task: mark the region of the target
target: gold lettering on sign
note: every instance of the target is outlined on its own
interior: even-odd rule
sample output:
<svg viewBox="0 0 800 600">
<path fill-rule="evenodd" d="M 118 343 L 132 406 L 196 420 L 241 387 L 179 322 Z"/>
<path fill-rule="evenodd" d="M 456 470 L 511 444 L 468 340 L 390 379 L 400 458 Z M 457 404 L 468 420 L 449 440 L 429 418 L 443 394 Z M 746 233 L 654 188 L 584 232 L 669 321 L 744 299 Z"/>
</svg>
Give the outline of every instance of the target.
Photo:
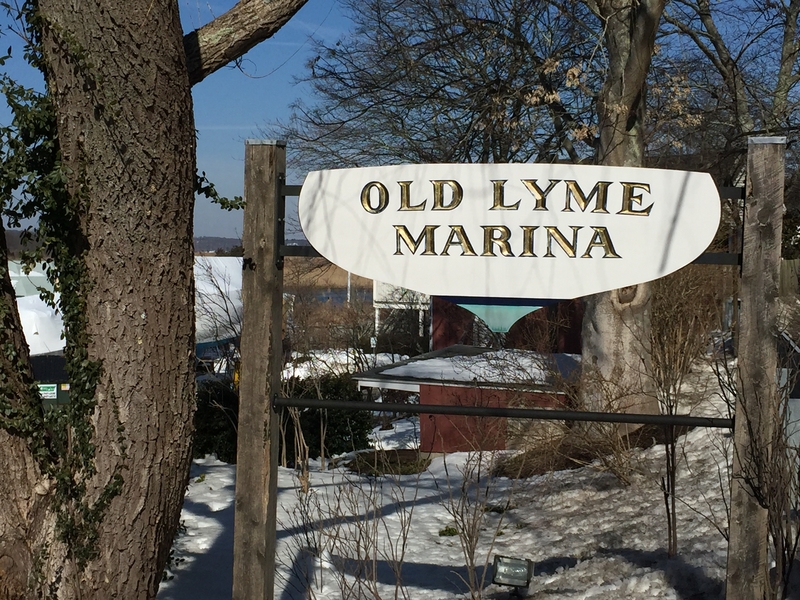
<svg viewBox="0 0 800 600">
<path fill-rule="evenodd" d="M 552 257 L 556 256 L 552 252 L 552 242 L 554 239 L 569 258 L 576 258 L 576 251 L 578 232 L 582 227 L 578 226 L 571 226 L 573 233 L 573 239 L 571 245 L 560 230 L 554 226 L 546 226 L 545 229 L 547 232 L 547 250 L 544 256 L 547 257 Z"/>
<path fill-rule="evenodd" d="M 621 258 L 615 248 L 607 228 L 599 226 L 570 226 L 572 233 L 571 240 L 556 226 L 544 226 L 546 240 L 540 238 L 539 245 L 544 247 L 545 253 L 542 257 L 555 258 L 554 243 L 569 258 L 597 258 L 592 254 L 596 247 L 603 250 L 602 258 Z M 535 232 L 541 226 L 523 225 L 518 228 L 522 231 L 521 241 L 518 233 L 513 233 L 510 227 L 498 225 L 483 225 L 483 244 L 481 257 L 515 257 L 512 245 L 519 250 L 519 257 L 537 257 L 535 250 L 536 237 Z M 438 255 L 435 243 L 435 231 L 440 225 L 426 225 L 416 238 L 405 225 L 394 225 L 396 245 L 395 255 L 403 255 L 405 249 L 409 255 L 432 256 Z M 455 247 L 460 250 L 460 256 L 478 256 L 469 237 L 467 229 L 462 225 L 449 225 L 449 232 L 439 254 L 441 256 L 453 256 L 449 253 Z M 580 233 L 584 228 L 587 232 L 581 240 L 580 247 L 585 249 L 581 255 L 578 249 Z M 590 230 L 592 235 L 587 244 L 585 238 Z"/>
<path fill-rule="evenodd" d="M 592 227 L 594 234 L 581 258 L 592 258 L 590 251 L 596 247 L 602 247 L 605 253 L 603 258 L 621 258 L 616 252 L 606 227 Z"/>
<path fill-rule="evenodd" d="M 440 255 L 449 256 L 449 248 L 452 246 L 459 246 L 461 249 L 461 256 L 477 256 L 462 225 L 451 225 L 451 230 L 443 249 Z"/>
<path fill-rule="evenodd" d="M 638 188 L 650 194 L 650 185 L 646 183 L 620 182 L 623 187 L 622 208 L 617 214 L 626 215 L 630 215 L 649 216 L 651 210 L 653 205 L 652 203 L 641 210 L 633 210 L 633 203 L 642 206 L 642 195 L 635 195 L 634 191 Z"/>
<path fill-rule="evenodd" d="M 432 210 L 452 210 L 459 206 L 463 198 L 463 188 L 456 180 L 432 180 L 434 192 L 433 199 L 433 206 Z M 449 204 L 444 204 L 444 187 L 447 186 L 452 190 L 452 197 Z"/>
<path fill-rule="evenodd" d="M 523 179 L 522 182 L 526 187 L 534 196 L 536 200 L 536 205 L 533 210 L 537 210 L 542 211 L 547 210 L 546 203 L 547 196 L 552 190 L 561 180 L 549 180 L 549 185 L 544 191 L 539 187 L 536 180 L 527 180 Z"/>
<path fill-rule="evenodd" d="M 396 251 L 393 255 L 403 255 L 401 243 L 402 241 L 414 255 L 424 240 L 424 250 L 421 255 L 435 255 L 434 236 L 434 230 L 439 227 L 435 225 L 427 225 L 416 240 L 404 225 L 394 225 L 396 232 Z"/>
<path fill-rule="evenodd" d="M 376 180 L 365 185 L 361 193 L 361 202 L 362 206 L 368 213 L 377 214 L 383 211 L 387 207 L 389 200 L 389 195 L 388 190 L 384 184 Z M 373 207 L 371 203 L 371 192 L 374 188 L 378 191 L 378 205 Z"/>
<path fill-rule="evenodd" d="M 537 257 L 533 250 L 534 232 L 539 226 L 521 226 L 523 233 L 523 250 L 520 256 L 523 257 Z"/>
<path fill-rule="evenodd" d="M 508 227 L 504 226 L 482 226 L 484 233 L 484 240 L 482 256 L 496 256 L 494 252 L 494 246 L 497 245 L 502 255 L 508 257 L 513 257 L 514 255 L 510 248 L 509 239 L 511 233 Z M 500 234 L 495 238 L 495 233 Z"/>
<path fill-rule="evenodd" d="M 493 204 L 490 210 L 517 210 L 522 200 L 519 200 L 515 203 L 511 205 L 504 205 L 504 185 L 507 180 L 491 180 L 493 185 Z"/>
<path fill-rule="evenodd" d="M 464 225 L 417 225 L 417 217 L 408 216 L 408 225 L 393 225 L 395 232 L 395 256 L 407 255 L 432 256 L 479 256 L 471 240 L 479 240 L 479 226 L 483 231 L 482 257 L 605 258 L 622 258 L 615 248 L 608 226 L 582 225 L 569 225 L 571 236 L 566 233 L 567 225 L 481 225 L 471 222 Z M 535 199 L 534 211 L 547 211 L 548 196 L 563 182 L 565 189 L 565 202 L 562 212 L 585 212 L 608 214 L 609 191 L 618 192 L 617 182 L 595 181 L 590 192 L 586 193 L 577 180 L 549 180 L 544 190 L 537 179 L 519 179 Z M 397 181 L 400 193 L 398 211 L 455 211 L 464 201 L 464 187 L 454 179 L 429 180 L 433 188 L 432 201 L 411 194 L 413 180 Z M 654 203 L 652 199 L 644 199 L 645 194 L 650 194 L 650 184 L 638 182 L 618 182 L 622 187 L 620 215 L 649 216 Z M 370 214 L 383 213 L 390 203 L 389 189 L 381 181 L 371 181 L 362 188 L 360 198 L 362 207 Z M 505 195 L 507 179 L 490 180 L 493 188 L 490 211 L 519 211 L 527 197 L 507 203 Z M 450 228 L 446 236 L 440 232 L 438 248 L 435 242 L 435 231 L 440 228 Z M 528 222 L 544 220 L 530 214 Z M 614 222 L 612 217 L 595 219 Z M 458 221 L 455 213 L 446 218 Z M 615 194 L 611 201 L 616 204 L 617 198 Z M 468 200 L 480 202 L 480 197 Z M 623 243 L 622 252 L 628 253 Z M 536 235 L 538 229 L 544 230 Z"/>
<path fill-rule="evenodd" d="M 575 199 L 582 212 L 585 212 L 588 205 L 592 198 L 596 196 L 596 201 L 595 208 L 590 212 L 597 213 L 608 213 L 607 204 L 608 188 L 612 182 L 598 181 L 593 188 L 587 197 L 576 181 L 572 180 L 566 180 L 566 200 L 563 212 L 574 212 L 571 206 L 571 199 Z"/>
<path fill-rule="evenodd" d="M 411 181 L 399 181 L 398 184 L 401 190 L 400 205 L 399 211 L 419 211 L 424 210 L 427 200 L 423 200 L 421 204 L 411 206 L 410 191 Z"/>
</svg>

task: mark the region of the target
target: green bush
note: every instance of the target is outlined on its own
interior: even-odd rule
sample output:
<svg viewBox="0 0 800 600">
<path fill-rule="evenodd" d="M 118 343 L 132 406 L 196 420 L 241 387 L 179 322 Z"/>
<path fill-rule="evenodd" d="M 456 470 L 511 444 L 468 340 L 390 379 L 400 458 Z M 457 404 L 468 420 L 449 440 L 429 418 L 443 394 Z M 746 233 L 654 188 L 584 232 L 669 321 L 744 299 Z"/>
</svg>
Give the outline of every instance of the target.
<svg viewBox="0 0 800 600">
<path fill-rule="evenodd" d="M 372 428 L 372 414 L 368 411 L 355 411 L 332 409 L 321 410 L 308 408 L 300 410 L 300 424 L 305 441 L 309 448 L 309 457 L 315 459 L 321 455 L 322 441 L 321 423 L 325 426 L 324 446 L 326 456 L 332 456 L 369 447 L 369 434 Z M 293 397 L 306 398 L 317 398 L 361 402 L 363 398 L 355 382 L 348 374 L 343 375 L 327 375 L 317 380 L 301 380 L 294 378 L 287 383 Z M 296 459 L 294 455 L 294 440 L 295 432 L 293 422 L 286 409 L 283 413 L 288 462 L 294 463 Z"/>
<path fill-rule="evenodd" d="M 198 384 L 196 399 L 197 407 L 194 419 L 195 430 L 193 437 L 193 458 L 200 458 L 214 453 L 221 462 L 236 463 L 238 412 L 238 395 L 228 383 L 220 381 L 206 381 Z"/>
<path fill-rule="evenodd" d="M 215 454 L 220 461 L 231 463 L 236 463 L 238 412 L 238 395 L 228 383 L 212 381 L 199 384 L 197 392 L 197 409 L 194 420 L 193 455 L 196 459 L 210 454 Z M 372 426 L 372 416 L 370 411 L 359 411 L 300 409 L 300 423 L 309 451 L 310 458 L 318 458 L 321 453 L 321 419 L 326 424 L 325 455 L 331 456 L 369 447 L 369 436 Z M 294 379 L 287 383 L 293 397 L 362 401 L 363 397 L 349 375 L 327 375 L 318 380 L 304 380 Z M 294 463 L 294 425 L 285 409 L 282 414 L 289 463 Z"/>
</svg>

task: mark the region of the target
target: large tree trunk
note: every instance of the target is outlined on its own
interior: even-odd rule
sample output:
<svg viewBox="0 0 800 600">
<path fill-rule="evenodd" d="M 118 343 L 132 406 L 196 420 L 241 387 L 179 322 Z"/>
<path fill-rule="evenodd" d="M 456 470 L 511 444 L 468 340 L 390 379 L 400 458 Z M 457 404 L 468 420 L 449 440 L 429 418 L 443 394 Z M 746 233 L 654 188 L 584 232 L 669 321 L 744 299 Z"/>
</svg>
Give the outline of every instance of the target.
<svg viewBox="0 0 800 600">
<path fill-rule="evenodd" d="M 241 0 L 223 19 L 225 37 L 215 22 L 183 38 L 176 0 L 130 0 L 123 2 L 41 0 L 31 15 L 40 30 L 47 83 L 56 109 L 58 144 L 66 175 L 67 200 L 41 218 L 62 238 L 51 251 L 58 275 L 67 339 L 65 354 L 72 388 L 69 408 L 45 418 L 33 382 L 27 350 L 7 270 L 0 269 L 0 482 L 0 600 L 23 598 L 139 599 L 155 597 L 179 518 L 188 473 L 194 397 L 194 295 L 192 230 L 195 136 L 189 80 L 198 81 L 278 30 L 307 0 Z M 6 264 L 7 254 L 0 222 L 0 268 Z M 185 52 L 191 53 L 191 78 Z"/>
<path fill-rule="evenodd" d="M 650 284 L 646 283 L 595 295 L 587 299 L 583 325 L 584 404 L 591 410 L 613 409 L 634 412 L 658 412 L 658 407 L 649 373 L 649 336 Z M 605 0 L 597 3 L 594 9 L 603 22 L 609 65 L 608 75 L 598 102 L 600 136 L 597 160 L 599 164 L 615 166 L 642 166 L 644 153 L 643 124 L 645 109 L 645 82 L 653 50 L 655 35 L 664 5 L 663 0 L 655 0 L 636 2 L 629 0 Z"/>
<path fill-rule="evenodd" d="M 192 211 L 195 164 L 195 136 L 191 97 L 177 5 L 173 0 L 129 0 L 123 3 L 91 2 L 78 8 L 68 0 L 41 0 L 44 52 L 48 67 L 47 80 L 56 105 L 62 161 L 69 170 L 68 191 L 82 206 L 79 234 L 85 239 L 85 310 L 89 360 L 102 363 L 102 374 L 97 384 L 92 422 L 96 440 L 95 475 L 88 477 L 84 503 L 95 507 L 105 493 L 113 495 L 99 524 L 88 564 L 75 575 L 82 598 L 152 598 L 157 591 L 181 509 L 188 470 L 194 396 L 194 347 Z M 62 585 L 60 597 L 72 597 L 72 585 Z M 54 578 L 60 565 L 50 564 L 45 576 Z M 122 476 L 122 488 L 114 489 L 116 477 Z M 130 510 L 135 497 L 136 511 Z"/>
<path fill-rule="evenodd" d="M 79 217 L 63 224 L 73 250 L 82 250 L 83 275 L 77 297 L 62 289 L 63 312 L 70 332 L 66 354 L 84 363 L 71 375 L 73 400 L 68 414 L 72 415 L 58 467 L 77 485 L 44 483 L 35 494 L 36 468 L 23 438 L 11 438 L 16 455 L 3 451 L 0 473 L 16 485 L 9 498 L 19 510 L 2 513 L 3 542 L 9 542 L 8 531 L 19 532 L 19 543 L 4 554 L 15 561 L 13 568 L 28 569 L 29 597 L 137 599 L 155 597 L 179 515 L 187 478 L 193 405 L 193 278 L 192 218 L 195 139 L 191 98 L 176 2 L 169 0 L 130 0 L 124 3 L 84 3 L 79 7 L 65 0 L 40 1 L 43 51 L 48 68 L 46 76 L 56 107 L 62 161 L 68 172 L 67 190 Z M 29 516 L 43 511 L 46 530 L 35 536 Z M 98 362 L 102 369 L 94 389 L 89 368 Z M 87 400 L 85 427 L 80 426 L 80 405 Z M 12 566 L 9 559 L 0 558 L 0 565 Z"/>
</svg>

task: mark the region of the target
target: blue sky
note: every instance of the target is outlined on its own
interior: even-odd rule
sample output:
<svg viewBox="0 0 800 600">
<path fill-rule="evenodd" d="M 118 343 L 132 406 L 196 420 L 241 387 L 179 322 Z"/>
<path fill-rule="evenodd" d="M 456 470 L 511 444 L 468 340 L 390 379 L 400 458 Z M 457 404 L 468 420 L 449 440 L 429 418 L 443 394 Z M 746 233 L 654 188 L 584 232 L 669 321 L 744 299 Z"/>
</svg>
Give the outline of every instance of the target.
<svg viewBox="0 0 800 600">
<path fill-rule="evenodd" d="M 243 195 L 243 173 L 244 139 L 260 137 L 259 128 L 268 122 L 288 117 L 290 104 L 304 93 L 301 86 L 292 85 L 293 78 L 304 73 L 305 64 L 311 53 L 310 36 L 327 40 L 336 39 L 350 27 L 335 0 L 311 0 L 273 37 L 247 53 L 242 65 L 244 72 L 234 68 L 226 68 L 213 74 L 193 88 L 198 145 L 197 154 L 199 169 L 205 171 L 220 193 L 227 196 Z M 195 236 L 209 236 L 240 237 L 242 229 L 241 211 L 228 212 L 222 211 L 204 199 L 198 199 L 195 215 Z M 180 0 L 185 30 L 193 29 L 209 21 L 213 14 L 219 15 L 235 4 L 234 0 L 219 0 L 209 3 L 198 0 Z M 288 183 L 302 183 L 305 174 L 292 171 L 289 165 Z"/>
<path fill-rule="evenodd" d="M 262 138 L 259 129 L 270 122 L 288 117 L 291 103 L 305 92 L 301 86 L 293 85 L 294 78 L 303 74 L 306 62 L 311 55 L 311 36 L 333 41 L 347 31 L 350 22 L 344 18 L 336 0 L 311 0 L 272 38 L 263 42 L 247 54 L 242 62 L 242 69 L 227 67 L 213 74 L 193 88 L 197 134 L 197 165 L 225 196 L 243 195 L 244 143 L 247 138 Z M 225 212 L 203 198 L 198 198 L 195 213 L 195 235 L 240 238 L 242 231 L 242 211 Z M 179 0 L 184 30 L 190 31 L 210 21 L 235 5 L 236 0 Z M 40 76 L 22 61 L 15 33 L 8 32 L 9 17 L 3 12 L 0 16 L 3 32 L 0 47 L 14 46 L 15 58 L 4 67 L 15 79 L 30 86 L 41 87 Z M 305 174 L 294 172 L 289 167 L 288 183 L 302 183 Z M 8 122 L 9 114 L 4 104 L 0 102 L 0 122 Z"/>
</svg>

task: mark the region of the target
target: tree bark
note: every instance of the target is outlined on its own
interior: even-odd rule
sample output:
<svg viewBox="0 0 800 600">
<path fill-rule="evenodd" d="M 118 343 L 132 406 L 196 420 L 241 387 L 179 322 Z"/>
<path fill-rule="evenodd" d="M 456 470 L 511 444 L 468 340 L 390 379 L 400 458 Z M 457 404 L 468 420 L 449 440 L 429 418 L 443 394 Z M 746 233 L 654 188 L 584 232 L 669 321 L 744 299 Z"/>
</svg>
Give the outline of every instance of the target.
<svg viewBox="0 0 800 600">
<path fill-rule="evenodd" d="M 68 170 L 67 192 L 81 208 L 78 233 L 85 247 L 83 258 L 88 285 L 85 301 L 88 359 L 103 364 L 92 417 L 95 473 L 87 477 L 84 503 L 96 508 L 119 475 L 124 483 L 100 517 L 92 557 L 82 569 L 72 547 L 49 553 L 42 576 L 47 585 L 61 578 L 58 597 L 111 598 L 154 598 L 178 521 L 188 470 L 194 396 L 193 365 L 194 336 L 192 214 L 195 140 L 191 98 L 177 4 L 168 0 L 131 0 L 123 4 L 91 3 L 79 10 L 66 0 L 41 0 L 40 7 L 43 22 L 42 39 L 49 89 L 55 101 L 62 161 Z"/>
<path fill-rule="evenodd" d="M 71 378 L 95 362 L 102 365 L 96 387 L 90 387 L 86 434 L 70 424 L 59 456 L 43 426 L 41 404 L 34 386 L 27 349 L 7 269 L 0 279 L 0 445 L 0 504 L 0 599 L 36 598 L 131 599 L 155 597 L 178 523 L 188 473 L 194 397 L 193 185 L 195 172 L 195 136 L 189 77 L 177 2 L 170 0 L 131 0 L 125 3 L 83 2 L 79 8 L 69 0 L 40 0 L 38 9 L 48 88 L 56 107 L 59 144 L 73 223 L 64 223 L 64 235 L 85 274 L 78 288 L 77 303 L 61 307 L 76 313 L 67 318 L 67 355 L 80 356 L 85 341 L 85 359 Z M 240 35 L 199 37 L 198 56 L 223 56 L 202 61 L 203 76 L 238 56 L 279 28 L 305 1 L 270 3 L 271 11 L 257 11 L 254 1 L 242 1 L 223 23 Z M 59 468 L 76 495 L 65 499 L 56 493 Z M 8 260 L 1 226 L 0 266 Z M 27 410 L 22 429 L 10 416 Z M 84 381 L 72 381 L 74 399 Z M 219 25 L 210 24 L 207 31 L 219 31 Z M 271 20 L 259 28 L 257 18 Z M 64 518 L 76 526 L 65 530 Z"/>
<path fill-rule="evenodd" d="M 589 410 L 620 410 L 630 412 L 658 412 L 658 406 L 649 375 L 649 333 L 650 285 L 645 283 L 595 295 L 587 299 L 583 325 L 583 356 L 584 374 L 583 391 L 584 403 Z M 664 6 L 664 0 L 633 2 L 629 0 L 607 0 L 593 5 L 593 9 L 603 22 L 609 68 L 607 78 L 598 102 L 600 136 L 597 157 L 598 164 L 617 166 L 642 166 L 644 155 L 643 124 L 645 113 L 645 82 L 653 51 L 656 31 Z"/>
<path fill-rule="evenodd" d="M 2 417 L 0 421 L 4 426 L 0 429 L 0 477 L 4 483 L 0 487 L 0 546 L 0 598 L 24 598 L 28 591 L 27 575 L 32 572 L 35 541 L 52 523 L 45 523 L 41 507 L 44 494 L 37 491 L 37 483 L 43 483 L 42 476 L 25 439 L 13 424 Z M 41 412 L 41 404 L 33 393 L 33 376 L 31 371 L 28 351 L 7 266 L 8 256 L 4 230 L 0 221 L 0 348 L 0 372 L 6 376 L 0 379 L 0 399 L 5 409 L 22 410 L 36 408 Z M 44 492 L 46 485 L 40 485 L 38 491 Z"/>
</svg>

